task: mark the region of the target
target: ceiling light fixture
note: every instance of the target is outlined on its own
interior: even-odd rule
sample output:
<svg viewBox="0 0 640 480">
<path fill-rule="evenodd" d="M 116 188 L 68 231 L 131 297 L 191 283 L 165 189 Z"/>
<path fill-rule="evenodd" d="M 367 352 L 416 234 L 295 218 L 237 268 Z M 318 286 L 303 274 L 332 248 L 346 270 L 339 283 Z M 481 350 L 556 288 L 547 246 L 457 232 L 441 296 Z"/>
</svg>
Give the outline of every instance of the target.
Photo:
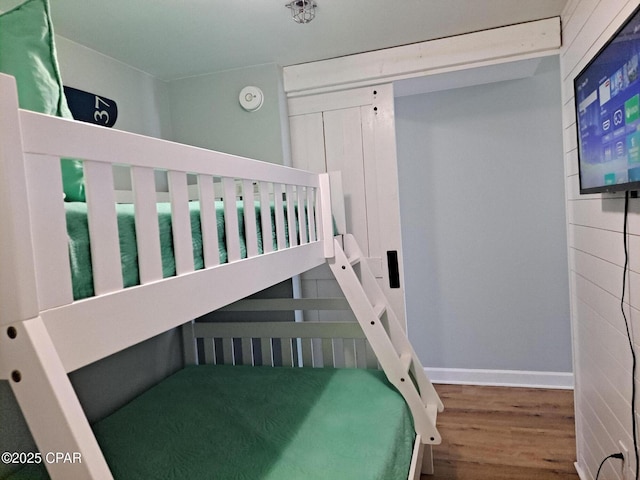
<svg viewBox="0 0 640 480">
<path fill-rule="evenodd" d="M 313 0 L 294 0 L 284 6 L 291 10 L 293 20 L 297 23 L 304 24 L 309 22 L 314 19 L 315 15 L 315 10 L 317 6 L 316 2 Z"/>
</svg>

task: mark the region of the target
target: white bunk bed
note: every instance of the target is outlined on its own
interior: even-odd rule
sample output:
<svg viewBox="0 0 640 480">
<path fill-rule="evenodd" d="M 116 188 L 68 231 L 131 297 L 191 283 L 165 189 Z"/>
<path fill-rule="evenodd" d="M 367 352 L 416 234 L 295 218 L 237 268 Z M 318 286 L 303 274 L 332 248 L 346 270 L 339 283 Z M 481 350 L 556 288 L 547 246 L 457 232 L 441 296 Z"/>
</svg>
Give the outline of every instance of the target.
<svg viewBox="0 0 640 480">
<path fill-rule="evenodd" d="M 14 453 L 16 463 L 28 463 L 10 478 L 134 479 L 139 478 L 416 478 L 432 469 L 430 445 L 440 442 L 435 419 L 442 405 L 351 235 L 334 236 L 329 177 L 20 110 L 14 77 L 0 76 L 0 326 L 0 379 L 8 380 L 40 451 Z M 185 367 L 107 417 L 90 426 L 67 374 L 180 325 L 184 340 Z M 29 0 L 0 17 L 0 67 L 19 75 L 21 101 L 36 111 L 66 115 L 47 0 Z M 254 301 L 240 299 L 327 261 L 347 299 Z M 216 324 L 192 320 L 219 308 L 251 310 L 350 308 L 359 323 L 250 323 Z M 124 205 L 114 187 L 114 166 L 129 170 L 133 187 Z M 67 185 L 70 162 L 61 159 L 76 158 L 82 164 L 86 197 Z M 167 178 L 168 192 L 157 193 L 155 178 L 159 170 Z M 332 209 L 338 224 L 343 226 L 343 206 Z"/>
<path fill-rule="evenodd" d="M 329 175 L 312 173 L 67 120 L 19 109 L 14 77 L 0 74 L 0 331 L 0 379 L 8 379 L 41 454 L 63 452 L 81 456 L 81 462 L 42 462 L 52 479 L 100 479 L 125 478 L 95 432 L 103 427 L 89 425 L 67 374 L 172 328 L 182 326 L 186 364 L 218 363 L 252 365 L 251 372 L 273 367 L 349 367 L 380 368 L 404 399 L 411 417 L 412 445 L 406 463 L 410 480 L 432 470 L 430 445 L 441 442 L 435 423 L 442 404 L 364 261 L 359 263 L 359 251 L 354 239 L 347 235 L 334 236 Z M 307 309 L 328 308 L 311 299 L 234 303 L 252 294 L 324 263 L 328 262 L 346 296 L 348 304 L 332 299 L 330 308 L 352 308 L 360 323 L 260 323 L 223 324 L 193 322 L 195 318 L 222 307 L 240 309 Z M 63 200 L 60 158 L 82 159 L 86 186 L 86 209 L 94 295 L 75 298 L 66 215 L 69 204 Z M 131 172 L 138 278 L 137 285 L 124 286 L 116 198 L 113 182 L 113 165 L 126 166 Z M 163 272 L 155 171 L 167 172 L 174 273 Z M 198 220 L 203 268 L 195 269 L 193 219 Z M 180 478 L 180 459 L 166 460 L 175 475 L 166 478 Z M 333 459 L 322 457 L 322 448 L 314 446 L 312 452 L 328 465 Z M 190 194 L 195 188 L 199 208 L 194 215 Z M 384 379 L 377 379 L 378 388 L 396 392 Z M 224 218 L 224 232 L 219 231 L 218 218 Z M 207 442 L 199 442 L 206 453 Z M 385 452 L 373 451 L 377 458 Z"/>
</svg>

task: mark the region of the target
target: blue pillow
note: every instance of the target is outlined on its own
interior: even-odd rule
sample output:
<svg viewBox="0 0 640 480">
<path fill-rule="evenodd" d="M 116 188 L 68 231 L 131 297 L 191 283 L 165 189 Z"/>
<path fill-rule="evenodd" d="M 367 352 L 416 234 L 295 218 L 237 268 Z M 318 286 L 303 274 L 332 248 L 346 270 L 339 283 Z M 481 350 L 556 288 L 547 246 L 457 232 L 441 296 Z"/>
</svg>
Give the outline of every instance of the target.
<svg viewBox="0 0 640 480">
<path fill-rule="evenodd" d="M 12 10 L 0 15 L 0 72 L 14 76 L 17 82 L 20 107 L 26 109 L 46 114 L 72 119 L 64 94 L 57 59 L 48 0 L 28 0 Z M 61 162 L 65 197 L 67 201 L 85 201 L 82 162 L 63 158 Z"/>
</svg>

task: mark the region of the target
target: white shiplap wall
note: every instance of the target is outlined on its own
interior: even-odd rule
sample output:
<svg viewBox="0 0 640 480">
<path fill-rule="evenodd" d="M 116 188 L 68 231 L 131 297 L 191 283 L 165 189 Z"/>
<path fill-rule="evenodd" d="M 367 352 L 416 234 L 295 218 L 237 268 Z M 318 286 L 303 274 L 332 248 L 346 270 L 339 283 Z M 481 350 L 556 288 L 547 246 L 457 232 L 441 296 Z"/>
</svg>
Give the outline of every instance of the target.
<svg viewBox="0 0 640 480">
<path fill-rule="evenodd" d="M 605 456 L 620 451 L 619 440 L 632 452 L 633 446 L 631 423 L 631 356 L 623 318 L 620 309 L 624 259 L 622 234 L 624 201 L 623 195 L 579 195 L 574 104 L 573 79 L 622 23 L 638 4 L 638 0 L 569 0 L 562 16 L 563 43 L 561 61 L 567 211 L 575 381 L 577 448 L 577 467 L 582 480 L 594 479 L 599 464 Z M 640 200 L 631 200 L 629 221 L 630 243 L 630 270 L 625 307 L 633 332 L 639 332 L 634 343 L 640 349 L 640 296 L 636 293 L 640 280 Z M 624 479 L 620 460 L 610 460 L 601 473 L 600 479 Z M 632 466 L 635 470 L 635 462 L 631 454 Z"/>
</svg>

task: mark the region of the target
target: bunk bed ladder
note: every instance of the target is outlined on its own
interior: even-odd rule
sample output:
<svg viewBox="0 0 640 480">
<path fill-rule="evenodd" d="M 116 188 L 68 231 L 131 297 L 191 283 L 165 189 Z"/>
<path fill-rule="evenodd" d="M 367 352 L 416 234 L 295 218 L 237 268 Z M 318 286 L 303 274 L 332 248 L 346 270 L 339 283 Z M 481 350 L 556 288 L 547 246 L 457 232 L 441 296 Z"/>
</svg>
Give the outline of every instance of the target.
<svg viewBox="0 0 640 480">
<path fill-rule="evenodd" d="M 436 427 L 437 413 L 443 410 L 443 404 L 427 376 L 400 323 L 368 265 L 353 235 L 344 235 L 341 242 L 339 236 L 334 240 L 335 256 L 328 259 L 328 263 L 364 333 L 376 355 L 380 366 L 385 372 L 389 380 L 404 397 L 412 413 L 417 436 L 416 441 L 423 443 L 422 459 L 415 457 L 414 462 L 422 462 L 422 473 L 433 473 L 431 445 L 441 443 L 441 437 Z"/>
</svg>

